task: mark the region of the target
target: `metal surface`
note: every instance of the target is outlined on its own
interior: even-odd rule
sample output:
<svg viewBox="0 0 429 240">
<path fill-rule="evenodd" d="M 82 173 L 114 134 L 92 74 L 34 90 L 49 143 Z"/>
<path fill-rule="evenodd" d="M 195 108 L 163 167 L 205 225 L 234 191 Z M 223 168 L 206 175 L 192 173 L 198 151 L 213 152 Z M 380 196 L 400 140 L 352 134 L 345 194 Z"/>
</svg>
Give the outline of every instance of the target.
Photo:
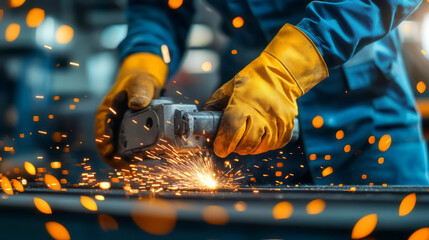
<svg viewBox="0 0 429 240">
<path fill-rule="evenodd" d="M 407 239 L 411 233 L 422 227 L 428 227 L 429 195 L 427 187 L 394 186 L 390 187 L 369 187 L 353 186 L 338 187 L 316 186 L 304 186 L 295 188 L 245 188 L 238 191 L 222 190 L 215 192 L 182 191 L 180 197 L 171 192 L 162 192 L 158 194 L 147 192 L 131 195 L 120 189 L 112 189 L 108 190 L 68 188 L 61 192 L 40 188 L 27 188 L 25 192 L 0 200 L 0 216 L 2 223 L 2 237 L 24 238 L 30 236 L 39 236 L 43 240 L 47 235 L 43 235 L 45 221 L 58 221 L 68 229 L 72 238 L 79 239 L 120 239 L 124 237 L 135 239 L 300 239 L 350 239 L 352 229 L 357 221 L 368 214 L 377 214 L 377 226 L 371 237 L 378 239 Z M 177 215 L 174 229 L 165 235 L 152 235 L 137 227 L 131 216 L 134 213 L 153 215 L 150 209 L 144 207 L 146 203 L 161 199 L 166 206 L 172 207 Z M 203 217 L 203 212 L 209 206 L 218 206 L 225 210 L 228 216 L 227 224 L 223 225 L 208 224 Z M 414 191 L 417 196 L 417 204 L 410 214 L 400 217 L 398 213 L 399 206 L 403 198 Z M 293 213 L 288 219 L 273 219 L 273 209 L 276 204 L 285 200 L 293 205 Z M 100 228 L 97 218 L 99 213 L 110 214 L 118 223 L 118 231 L 105 232 Z M 106 200 L 97 202 L 98 210 L 93 212 L 84 208 L 79 200 L 82 195 L 92 197 L 97 194 L 105 196 Z M 53 212 L 52 216 L 38 213 L 33 204 L 33 197 L 42 198 L 50 204 Z M 323 199 L 327 205 L 320 214 L 311 215 L 306 212 L 307 204 L 314 199 Z M 245 211 L 237 211 L 233 206 L 240 201 L 246 203 Z M 27 231 L 19 231 L 20 226 L 25 226 Z"/>
</svg>

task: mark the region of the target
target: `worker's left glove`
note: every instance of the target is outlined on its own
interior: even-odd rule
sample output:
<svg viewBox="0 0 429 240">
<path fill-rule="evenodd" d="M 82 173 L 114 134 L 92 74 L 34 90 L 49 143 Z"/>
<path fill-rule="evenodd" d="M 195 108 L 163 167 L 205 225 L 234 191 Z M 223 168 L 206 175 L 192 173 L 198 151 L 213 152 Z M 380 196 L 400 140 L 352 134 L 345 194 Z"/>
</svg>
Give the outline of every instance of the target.
<svg viewBox="0 0 429 240">
<path fill-rule="evenodd" d="M 96 146 L 98 151 L 101 156 L 107 163 L 116 168 L 126 167 L 125 161 L 121 161 L 114 156 L 115 152 L 116 143 L 118 139 L 119 128 L 125 111 L 129 109 L 137 110 L 142 109 L 149 105 L 152 99 L 159 97 L 160 92 L 163 87 L 167 77 L 168 67 L 160 56 L 149 53 L 136 53 L 127 57 L 122 64 L 116 81 L 114 85 L 102 102 L 96 114 L 95 127 Z"/>
<path fill-rule="evenodd" d="M 259 57 L 254 60 L 242 70 L 231 80 L 225 84 L 212 95 L 205 105 L 205 110 L 224 110 L 218 133 L 214 141 L 214 153 L 220 157 L 225 157 L 233 151 L 242 155 L 257 154 L 280 148 L 287 144 L 291 139 L 294 126 L 294 118 L 298 115 L 297 99 L 329 75 L 327 67 L 321 55 L 314 44 L 307 35 L 294 26 L 286 24 L 279 32 Z"/>
</svg>

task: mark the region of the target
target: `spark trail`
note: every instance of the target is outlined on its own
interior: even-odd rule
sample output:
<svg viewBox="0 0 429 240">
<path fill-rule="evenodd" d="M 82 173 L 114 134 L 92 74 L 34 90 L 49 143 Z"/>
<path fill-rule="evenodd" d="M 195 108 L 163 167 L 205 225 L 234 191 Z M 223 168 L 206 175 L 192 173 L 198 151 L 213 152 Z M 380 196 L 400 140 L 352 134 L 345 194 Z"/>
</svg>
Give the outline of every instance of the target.
<svg viewBox="0 0 429 240">
<path fill-rule="evenodd" d="M 170 145 L 158 144 L 156 148 L 152 151 L 146 151 L 145 155 L 151 159 L 158 160 L 152 167 L 144 163 L 152 160 L 144 160 L 140 157 L 134 157 L 142 164 L 131 164 L 129 169 L 121 169 L 124 174 L 124 183 L 130 183 L 129 186 L 137 184 L 139 189 L 149 189 L 156 192 L 167 190 L 171 191 L 192 189 L 193 190 L 203 190 L 207 191 L 219 189 L 236 189 L 239 185 L 238 180 L 244 178 L 240 170 L 236 171 L 233 168 L 227 171 L 223 171 L 216 168 L 213 159 L 207 151 L 187 152 L 186 154 L 180 153 Z M 157 151 L 162 150 L 163 154 L 159 155 Z"/>
</svg>

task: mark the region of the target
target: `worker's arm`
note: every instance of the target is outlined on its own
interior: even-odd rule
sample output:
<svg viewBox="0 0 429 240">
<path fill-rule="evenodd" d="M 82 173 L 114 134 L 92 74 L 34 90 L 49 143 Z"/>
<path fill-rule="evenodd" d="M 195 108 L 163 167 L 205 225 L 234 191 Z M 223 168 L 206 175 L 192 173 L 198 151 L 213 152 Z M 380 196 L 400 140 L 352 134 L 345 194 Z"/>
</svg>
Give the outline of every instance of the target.
<svg viewBox="0 0 429 240">
<path fill-rule="evenodd" d="M 362 48 L 371 43 L 382 38 L 395 28 L 415 10 L 423 0 L 367 0 L 363 1 L 349 0 L 341 0 L 339 1 L 314 1 L 309 4 L 306 9 L 306 17 L 296 26 L 309 36 L 318 48 L 329 68 L 343 64 Z"/>
<path fill-rule="evenodd" d="M 328 67 L 333 67 L 344 63 L 363 47 L 385 36 L 418 7 L 420 0 L 364 0 L 340 0 L 336 1 L 314 1 L 307 6 L 307 16 L 296 26 L 286 24 L 280 30 L 260 56 L 253 61 L 242 70 L 232 79 L 215 92 L 205 105 L 207 110 L 224 110 L 218 133 L 214 141 L 214 152 L 221 157 L 226 157 L 229 153 L 234 152 L 244 155 L 249 154 L 257 154 L 280 148 L 289 142 L 293 132 L 294 120 L 298 113 L 296 100 L 328 76 Z"/>
<path fill-rule="evenodd" d="M 186 37 L 192 21 L 194 13 L 194 1 L 183 1 L 183 3 L 178 9 L 171 9 L 168 5 L 168 0 L 128 0 L 127 14 L 128 28 L 128 32 L 126 37 L 123 42 L 119 45 L 119 55 L 121 60 L 134 53 L 152 53 L 162 57 L 161 46 L 166 45 L 169 51 L 169 56 L 171 60 L 168 64 L 169 68 L 169 76 L 173 76 L 178 70 L 183 53 L 185 49 Z"/>
<path fill-rule="evenodd" d="M 146 107 L 152 99 L 158 97 L 169 75 L 173 75 L 177 71 L 185 45 L 187 32 L 191 23 L 193 12 L 193 2 L 186 1 L 177 9 L 169 8 L 167 0 L 130 0 L 127 12 L 128 22 L 128 35 L 119 47 L 120 58 L 122 62 L 116 82 L 101 104 L 96 114 L 95 128 L 96 144 L 97 150 L 105 161 L 115 167 L 123 167 L 125 163 L 114 156 L 120 122 L 124 113 L 128 108 L 136 110 Z M 161 45 L 166 45 L 169 50 L 169 56 L 163 56 L 172 59 L 166 63 L 163 58 L 161 50 Z"/>
</svg>

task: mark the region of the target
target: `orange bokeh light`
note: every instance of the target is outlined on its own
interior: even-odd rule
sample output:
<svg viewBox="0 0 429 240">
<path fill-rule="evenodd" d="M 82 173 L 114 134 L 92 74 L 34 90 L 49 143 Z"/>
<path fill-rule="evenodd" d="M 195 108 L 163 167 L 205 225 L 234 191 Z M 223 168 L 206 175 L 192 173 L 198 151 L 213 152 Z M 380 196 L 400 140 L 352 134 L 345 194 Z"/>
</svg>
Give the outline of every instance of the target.
<svg viewBox="0 0 429 240">
<path fill-rule="evenodd" d="M 336 132 L 336 138 L 339 140 L 343 138 L 344 136 L 344 131 L 340 130 Z"/>
<path fill-rule="evenodd" d="M 25 2 L 25 0 L 9 0 L 9 6 L 12 8 L 16 8 L 22 6 Z"/>
<path fill-rule="evenodd" d="M 239 212 L 242 212 L 246 210 L 247 206 L 247 204 L 243 201 L 239 201 L 234 204 L 234 209 Z"/>
<path fill-rule="evenodd" d="M 61 186 L 59 181 L 58 180 L 58 179 L 53 176 L 49 174 L 45 174 L 45 179 L 44 179 L 46 186 L 52 190 L 58 191 L 61 190 Z"/>
<path fill-rule="evenodd" d="M 352 231 L 351 238 L 354 239 L 359 239 L 363 238 L 367 236 L 373 232 L 377 224 L 377 215 L 375 214 L 370 214 L 361 218 L 355 225 Z"/>
<path fill-rule="evenodd" d="M 313 118 L 312 123 L 313 127 L 316 128 L 320 128 L 322 127 L 324 123 L 324 119 L 320 116 L 317 116 Z"/>
<path fill-rule="evenodd" d="M 12 186 L 9 180 L 6 176 L 3 176 L 1 179 L 1 187 L 4 193 L 8 195 L 13 195 L 13 191 Z"/>
<path fill-rule="evenodd" d="M 56 162 L 52 162 L 51 161 L 50 166 L 52 169 L 57 169 L 61 168 L 62 165 L 61 162 L 55 161 Z"/>
<path fill-rule="evenodd" d="M 43 21 L 45 17 L 45 12 L 43 9 L 37 8 L 32 8 L 28 13 L 26 19 L 27 26 L 31 28 L 34 28 L 40 25 Z"/>
<path fill-rule="evenodd" d="M 65 25 L 63 25 L 59 27 L 56 33 L 56 41 L 61 44 L 66 44 L 71 42 L 73 38 L 74 34 L 74 31 L 72 27 Z"/>
<path fill-rule="evenodd" d="M 31 175 L 35 175 L 36 173 L 36 169 L 32 163 L 26 161 L 24 164 L 24 167 L 27 172 Z"/>
<path fill-rule="evenodd" d="M 87 196 L 81 196 L 80 199 L 80 201 L 82 205 L 83 206 L 87 209 L 91 211 L 97 211 L 98 209 L 96 202 L 91 198 Z"/>
<path fill-rule="evenodd" d="M 63 240 L 70 239 L 70 235 L 67 229 L 61 224 L 57 222 L 52 221 L 45 223 L 45 226 L 48 232 L 51 237 L 57 240 Z"/>
<path fill-rule="evenodd" d="M 5 34 L 5 39 L 7 42 L 11 42 L 15 41 L 18 37 L 20 33 L 20 25 L 15 23 L 11 23 L 6 29 Z"/>
<path fill-rule="evenodd" d="M 62 133 L 60 132 L 54 132 L 52 135 L 52 140 L 56 142 L 57 142 L 57 143 L 62 141 Z"/>
<path fill-rule="evenodd" d="M 282 219 L 286 219 L 290 217 L 293 213 L 293 205 L 290 203 L 286 201 L 284 201 L 277 203 L 274 207 L 272 212 L 274 220 L 275 219 L 278 220 Z"/>
<path fill-rule="evenodd" d="M 426 85 L 423 81 L 419 81 L 416 86 L 417 91 L 420 93 L 426 92 L 425 91 L 427 87 Z"/>
<path fill-rule="evenodd" d="M 35 197 L 33 200 L 34 203 L 37 209 L 41 212 L 45 214 L 52 214 L 52 212 L 51 208 L 48 203 L 44 200 L 40 198 Z"/>
<path fill-rule="evenodd" d="M 326 204 L 324 200 L 320 199 L 316 199 L 311 201 L 306 205 L 306 210 L 307 214 L 312 215 L 321 214 L 319 213 L 323 212 L 326 206 Z"/>
<path fill-rule="evenodd" d="M 159 199 L 150 199 L 152 200 L 147 200 L 136 202 L 136 204 L 133 208 L 131 214 L 132 218 L 136 225 L 146 232 L 151 234 L 158 235 L 164 235 L 170 233 L 174 228 L 176 224 L 177 219 L 177 215 L 176 210 L 172 204 L 167 201 Z"/>
<path fill-rule="evenodd" d="M 416 194 L 414 193 L 412 193 L 403 198 L 403 199 L 400 204 L 399 209 L 399 216 L 403 216 L 407 215 L 414 209 L 416 202 Z"/>
<path fill-rule="evenodd" d="M 384 152 L 388 150 L 391 144 L 392 140 L 391 141 L 391 136 L 386 134 L 387 135 L 383 135 L 380 139 L 379 142 L 378 147 L 381 152 Z"/>
<path fill-rule="evenodd" d="M 244 21 L 242 17 L 238 16 L 239 17 L 235 17 L 232 21 L 233 26 L 236 28 L 240 28 L 244 25 Z"/>
<path fill-rule="evenodd" d="M 346 145 L 344 148 L 344 152 L 348 153 L 349 152 L 351 151 L 351 146 L 350 145 Z"/>
<path fill-rule="evenodd" d="M 325 177 L 333 173 L 333 168 L 332 167 L 329 167 L 325 168 L 322 172 L 322 176 Z"/>
<path fill-rule="evenodd" d="M 202 213 L 203 218 L 206 223 L 214 225 L 224 225 L 228 223 L 229 219 L 228 213 L 224 208 L 219 206 L 211 205 L 212 206 L 207 206 L 203 208 Z"/>
<path fill-rule="evenodd" d="M 116 220 L 111 216 L 107 214 L 99 214 L 98 217 L 98 221 L 101 227 L 104 231 L 109 231 L 118 230 L 118 224 Z"/>
<path fill-rule="evenodd" d="M 182 3 L 183 5 L 183 0 L 168 0 L 168 6 L 172 9 L 176 9 L 180 7 L 181 7 Z"/>
<path fill-rule="evenodd" d="M 210 72 L 212 70 L 212 66 L 211 62 L 207 61 L 206 61 L 202 63 L 201 67 L 202 71 L 206 72 Z"/>
<path fill-rule="evenodd" d="M 17 190 L 19 192 L 23 192 L 24 190 L 24 188 L 21 182 L 15 179 L 12 179 L 12 184 L 16 191 Z"/>
<path fill-rule="evenodd" d="M 426 228 L 421 228 L 417 230 L 412 234 L 411 235 L 408 239 L 409 240 L 425 240 L 429 239 L 429 227 L 424 227 Z"/>
</svg>

